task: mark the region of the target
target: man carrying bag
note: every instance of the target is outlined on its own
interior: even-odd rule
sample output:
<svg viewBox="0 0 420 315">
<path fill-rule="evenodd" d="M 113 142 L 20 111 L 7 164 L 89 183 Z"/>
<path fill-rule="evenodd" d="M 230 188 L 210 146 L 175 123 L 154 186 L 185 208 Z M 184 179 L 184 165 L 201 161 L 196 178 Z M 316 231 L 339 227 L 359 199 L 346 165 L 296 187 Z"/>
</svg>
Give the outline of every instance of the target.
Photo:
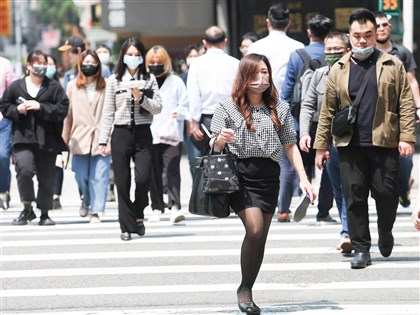
<svg viewBox="0 0 420 315">
<path fill-rule="evenodd" d="M 328 148 L 331 136 L 331 125 L 334 115 L 355 100 L 366 72 L 371 68 L 372 73 L 368 75 L 366 90 L 361 97 L 354 123 L 348 132 L 333 136 L 334 143 L 338 149 L 340 173 L 343 179 L 342 186 L 347 208 L 349 234 L 355 253 L 351 263 L 351 268 L 356 269 L 364 268 L 372 264 L 370 255 L 371 239 L 369 228 L 368 200 L 369 192 L 375 200 L 378 219 L 378 248 L 383 257 L 388 257 L 392 252 L 394 241 L 392 231 L 398 205 L 398 157 L 411 155 L 414 149 L 415 135 L 414 117 L 415 109 L 413 98 L 403 65 L 399 59 L 386 53 L 381 53 L 375 48 L 377 24 L 374 14 L 366 9 L 358 9 L 351 14 L 349 20 L 349 37 L 353 50 L 345 55 L 331 68 L 323 100 L 314 146 L 317 150 L 316 161 L 318 168 L 323 168 L 323 160 L 329 160 Z"/>
</svg>

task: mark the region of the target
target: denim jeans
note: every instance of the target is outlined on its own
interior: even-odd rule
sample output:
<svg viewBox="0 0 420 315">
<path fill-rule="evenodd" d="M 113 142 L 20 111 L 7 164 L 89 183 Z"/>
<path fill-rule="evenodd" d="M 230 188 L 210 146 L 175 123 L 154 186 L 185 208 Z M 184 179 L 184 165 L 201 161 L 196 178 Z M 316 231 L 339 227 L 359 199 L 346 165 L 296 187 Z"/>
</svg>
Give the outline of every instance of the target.
<svg viewBox="0 0 420 315">
<path fill-rule="evenodd" d="M 410 193 L 409 192 L 410 188 L 409 186 L 409 182 L 413 165 L 413 155 L 407 156 L 409 157 L 404 157 L 400 155 L 399 158 L 399 164 L 398 185 L 398 190 L 399 196 L 405 196 Z"/>
<path fill-rule="evenodd" d="M 97 213 L 103 213 L 105 209 L 109 180 L 110 165 L 111 155 L 104 156 L 98 155 L 93 156 L 88 154 L 86 155 L 74 155 L 72 161 L 72 169 L 75 173 L 77 184 L 83 195 L 84 206 L 89 207 L 90 214 Z"/>
<path fill-rule="evenodd" d="M 287 157 L 283 147 L 282 158 L 280 165 L 281 168 L 280 173 L 280 185 L 278 201 L 278 212 L 287 213 L 290 207 L 292 198 L 296 189 L 299 188 L 299 179 L 291 163 Z"/>
<path fill-rule="evenodd" d="M 342 227 L 342 231 L 339 233 L 343 236 L 347 236 L 349 235 L 348 231 L 347 214 L 345 201 L 342 190 L 339 166 L 339 159 L 338 152 L 336 147 L 331 144 L 329 149 L 330 157 L 330 162 L 326 163 L 326 167 L 330 180 L 333 190 L 334 197 L 336 202 L 336 205 L 338 209 L 341 221 Z"/>
<path fill-rule="evenodd" d="M 10 169 L 10 161 L 11 143 L 12 125 L 11 121 L 3 117 L 0 121 L 0 175 L 1 173 L 0 180 L 0 193 L 2 193 L 10 191 L 11 174 Z"/>
</svg>

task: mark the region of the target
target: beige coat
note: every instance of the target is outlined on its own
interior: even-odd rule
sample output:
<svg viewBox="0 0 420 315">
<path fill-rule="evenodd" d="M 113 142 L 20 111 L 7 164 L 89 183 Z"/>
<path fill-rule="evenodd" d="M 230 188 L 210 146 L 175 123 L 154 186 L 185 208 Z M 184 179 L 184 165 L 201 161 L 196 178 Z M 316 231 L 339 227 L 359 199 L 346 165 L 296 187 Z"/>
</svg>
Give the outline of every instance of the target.
<svg viewBox="0 0 420 315">
<path fill-rule="evenodd" d="M 389 148 L 397 148 L 399 141 L 410 142 L 415 142 L 415 104 L 402 62 L 396 57 L 384 53 L 377 59 L 376 68 L 378 91 L 378 99 L 372 129 L 372 141 L 374 146 Z M 348 92 L 350 68 L 350 62 L 351 52 L 349 52 L 338 61 L 331 69 L 329 74 L 321 111 L 319 119 L 314 148 L 319 149 L 328 149 L 331 136 L 331 121 L 333 116 L 341 109 L 350 104 L 351 100 Z M 333 137 L 334 143 L 337 147 L 343 147 L 348 145 L 352 137 L 352 133 L 345 134 L 341 137 Z"/>
<path fill-rule="evenodd" d="M 101 91 L 96 90 L 92 103 L 90 105 L 85 89 L 77 89 L 76 80 L 68 82 L 67 91 L 67 95 L 70 101 L 68 114 L 64 122 L 64 126 L 62 135 L 64 140 L 68 146 L 70 151 L 74 155 L 84 155 L 88 154 L 95 155 L 100 155 L 99 143 L 100 129 L 100 124 L 103 108 L 105 93 L 105 88 Z M 107 147 L 107 152 L 110 153 L 110 145 L 108 142 Z"/>
</svg>

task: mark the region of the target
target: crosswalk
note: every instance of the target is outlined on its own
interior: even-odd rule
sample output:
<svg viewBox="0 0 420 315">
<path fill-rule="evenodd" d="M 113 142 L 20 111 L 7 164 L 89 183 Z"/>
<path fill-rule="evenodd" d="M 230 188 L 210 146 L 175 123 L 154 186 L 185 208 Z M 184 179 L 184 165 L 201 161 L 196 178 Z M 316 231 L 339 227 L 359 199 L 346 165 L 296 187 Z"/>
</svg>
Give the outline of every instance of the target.
<svg viewBox="0 0 420 315">
<path fill-rule="evenodd" d="M 17 207 L 0 212 L 1 264 L 1 314 L 59 314 L 63 315 L 178 314 L 194 315 L 215 314 L 240 314 L 236 306 L 235 292 L 240 280 L 239 253 L 244 231 L 240 221 L 235 215 L 225 219 L 212 219 L 187 214 L 187 220 L 175 225 L 169 222 L 169 213 L 163 214 L 161 223 L 146 223 L 146 235 L 127 242 L 120 241 L 116 203 L 110 203 L 101 224 L 89 224 L 88 220 L 79 217 L 76 205 L 65 206 L 63 210 L 54 211 L 51 215 L 58 225 L 43 228 L 34 222 L 26 226 L 11 226 L 10 221 L 20 213 Z M 371 212 L 372 252 L 373 265 L 363 270 L 351 270 L 349 262 L 351 257 L 342 256 L 335 248 L 339 240 L 340 225 L 315 225 L 316 207 L 311 206 L 306 217 L 299 223 L 279 223 L 274 220 L 268 238 L 264 262 L 254 289 L 254 299 L 265 314 L 419 314 L 420 277 L 419 240 L 420 234 L 413 229 L 408 210 L 400 208 L 394 230 L 395 246 L 392 256 L 386 259 L 381 256 L 377 247 L 376 214 Z M 152 213 L 148 208 L 146 217 Z"/>
</svg>

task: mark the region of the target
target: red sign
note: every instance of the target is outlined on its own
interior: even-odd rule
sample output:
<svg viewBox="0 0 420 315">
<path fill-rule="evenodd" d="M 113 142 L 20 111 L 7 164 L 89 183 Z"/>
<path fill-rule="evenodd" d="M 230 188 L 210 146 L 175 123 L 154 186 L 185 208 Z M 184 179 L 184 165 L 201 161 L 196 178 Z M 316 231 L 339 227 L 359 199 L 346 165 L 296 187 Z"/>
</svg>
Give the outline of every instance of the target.
<svg viewBox="0 0 420 315">
<path fill-rule="evenodd" d="M 10 36 L 11 34 L 11 4 L 10 0 L 0 0 L 0 36 Z"/>
</svg>

